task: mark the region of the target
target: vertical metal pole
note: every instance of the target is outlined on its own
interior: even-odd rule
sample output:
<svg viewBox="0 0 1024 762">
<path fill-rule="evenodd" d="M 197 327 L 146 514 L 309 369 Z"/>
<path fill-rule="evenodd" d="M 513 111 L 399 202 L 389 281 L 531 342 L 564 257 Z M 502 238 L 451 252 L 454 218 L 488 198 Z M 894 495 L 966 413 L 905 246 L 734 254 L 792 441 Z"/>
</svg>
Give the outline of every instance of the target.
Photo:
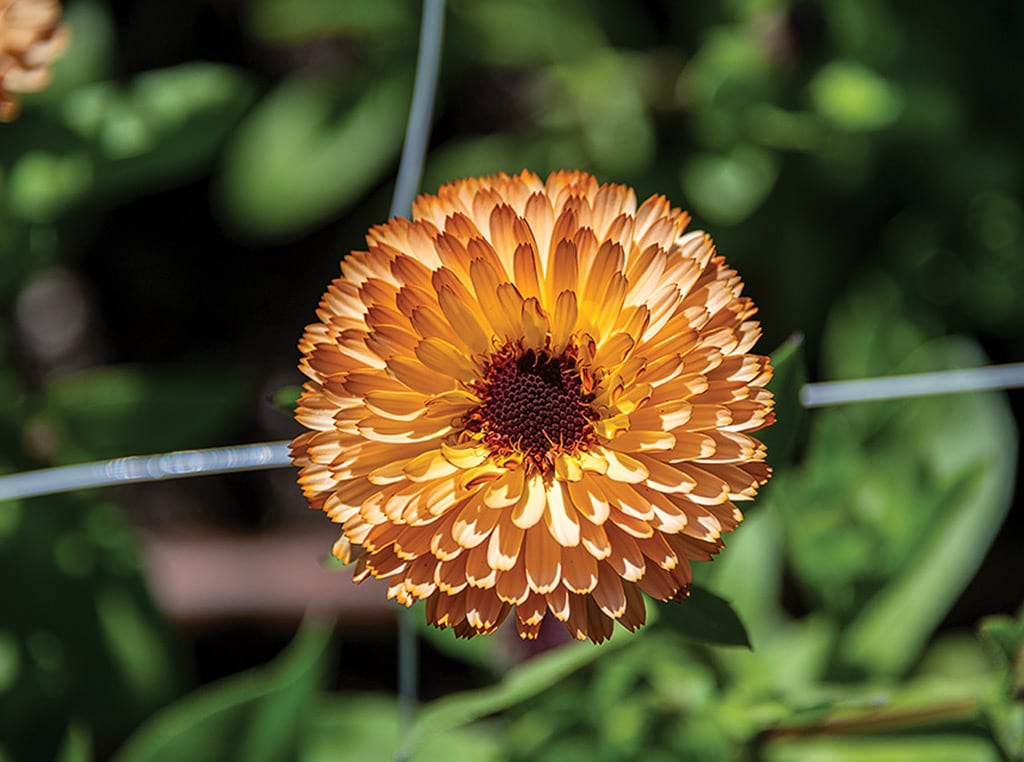
<svg viewBox="0 0 1024 762">
<path fill-rule="evenodd" d="M 412 103 L 391 208 L 391 216 L 411 216 L 411 208 L 421 181 L 432 116 L 443 38 L 444 0 L 424 0 L 417 65 Z M 396 762 L 408 762 L 412 753 L 411 742 L 418 692 L 418 661 L 415 613 L 406 607 L 398 613 L 398 702 L 399 742 L 395 758 Z"/>
</svg>

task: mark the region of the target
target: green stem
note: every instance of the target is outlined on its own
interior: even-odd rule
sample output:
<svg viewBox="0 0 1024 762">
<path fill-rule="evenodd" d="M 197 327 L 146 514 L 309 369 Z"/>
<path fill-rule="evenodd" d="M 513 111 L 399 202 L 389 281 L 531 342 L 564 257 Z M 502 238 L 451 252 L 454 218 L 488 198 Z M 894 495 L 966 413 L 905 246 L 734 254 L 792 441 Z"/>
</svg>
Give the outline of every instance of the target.
<svg viewBox="0 0 1024 762">
<path fill-rule="evenodd" d="M 813 735 L 880 732 L 915 727 L 954 720 L 969 720 L 983 707 L 983 701 L 979 698 L 966 698 L 923 707 L 912 707 L 888 710 L 881 708 L 854 715 L 834 716 L 812 722 L 776 727 L 762 731 L 759 737 L 764 741 L 786 738 L 803 737 Z"/>
</svg>

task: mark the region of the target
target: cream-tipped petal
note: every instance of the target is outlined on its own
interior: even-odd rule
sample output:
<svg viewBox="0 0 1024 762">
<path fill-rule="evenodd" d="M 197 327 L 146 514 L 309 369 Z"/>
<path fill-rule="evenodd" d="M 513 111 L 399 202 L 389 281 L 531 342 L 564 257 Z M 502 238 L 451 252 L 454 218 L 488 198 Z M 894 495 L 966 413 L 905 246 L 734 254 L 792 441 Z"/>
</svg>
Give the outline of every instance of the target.
<svg viewBox="0 0 1024 762">
<path fill-rule="evenodd" d="M 513 523 L 523 529 L 529 529 L 538 523 L 544 514 L 547 503 L 547 494 L 543 478 L 539 475 L 535 475 L 526 480 L 522 494 L 512 510 L 511 517 Z"/>
<path fill-rule="evenodd" d="M 645 622 L 643 592 L 664 600 L 685 598 L 693 560 L 710 560 L 743 517 L 734 501 L 751 499 L 770 476 L 763 446 L 749 434 L 774 422 L 768 358 L 748 353 L 760 333 L 753 304 L 705 234 L 685 232 L 689 217 L 658 196 L 638 206 L 632 190 L 601 184 L 585 173 L 566 171 L 542 179 L 528 172 L 456 181 L 416 200 L 413 220 L 396 219 L 370 230 L 366 250 L 347 256 L 299 341 L 305 385 L 296 418 L 311 430 L 291 443 L 303 496 L 343 529 L 334 551 L 355 565 L 354 580 L 384 579 L 388 596 L 405 605 L 425 599 L 427 620 L 462 637 L 493 632 L 512 609 L 520 637 L 535 638 L 548 611 L 576 637 L 599 642 L 611 636 L 615 620 L 631 631 Z"/>
</svg>

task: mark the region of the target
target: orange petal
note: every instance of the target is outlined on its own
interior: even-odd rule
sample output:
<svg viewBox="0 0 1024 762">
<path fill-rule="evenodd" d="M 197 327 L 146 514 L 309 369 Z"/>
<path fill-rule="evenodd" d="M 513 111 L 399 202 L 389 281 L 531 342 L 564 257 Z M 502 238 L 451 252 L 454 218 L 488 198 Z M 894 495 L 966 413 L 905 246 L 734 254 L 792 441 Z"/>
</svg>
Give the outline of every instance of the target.
<svg viewBox="0 0 1024 762">
<path fill-rule="evenodd" d="M 557 480 L 553 480 L 546 492 L 547 496 L 546 500 L 547 508 L 544 514 L 545 523 L 552 537 L 561 545 L 567 547 L 574 547 L 580 543 L 580 521 L 574 506 L 566 494 L 564 484 Z"/>
<path fill-rule="evenodd" d="M 526 577 L 524 564 L 519 564 L 506 571 L 499 571 L 495 588 L 496 593 L 501 600 L 514 605 L 522 604 L 530 594 L 530 590 Z"/>
<path fill-rule="evenodd" d="M 600 454 L 608 461 L 607 477 L 612 480 L 629 483 L 640 483 L 648 478 L 649 472 L 645 463 L 625 453 L 608 448 L 603 448 Z"/>
<path fill-rule="evenodd" d="M 577 510 L 591 522 L 595 524 L 601 524 L 607 520 L 609 512 L 609 503 L 599 485 L 598 481 L 592 476 L 585 474 L 581 481 L 567 483 L 570 498 Z"/>
<path fill-rule="evenodd" d="M 524 490 L 513 510 L 511 515 L 513 523 L 524 529 L 528 529 L 534 526 L 543 517 L 547 501 L 547 492 L 541 475 L 535 474 L 526 481 Z"/>
<path fill-rule="evenodd" d="M 598 565 L 598 583 L 592 593 L 593 598 L 605 615 L 613 619 L 621 617 L 625 612 L 627 603 L 621 578 L 607 562 L 603 562 Z"/>
<path fill-rule="evenodd" d="M 546 594 L 555 589 L 561 578 L 561 547 L 550 534 L 545 526 L 538 524 L 525 533 L 525 561 L 527 578 L 531 589 L 536 592 Z"/>
<path fill-rule="evenodd" d="M 487 548 L 481 545 L 467 551 L 466 568 L 466 578 L 470 586 L 483 589 L 493 588 L 497 580 L 496 571 L 490 567 L 487 561 Z"/>
<path fill-rule="evenodd" d="M 509 521 L 506 516 L 499 520 L 491 533 L 488 548 L 487 560 L 491 568 L 501 571 L 507 571 L 513 568 L 519 560 L 524 542 L 524 530 Z M 484 509 L 498 515 L 503 515 L 500 511 Z"/>
<path fill-rule="evenodd" d="M 546 346 L 547 335 L 549 330 L 548 319 L 536 298 L 530 297 L 523 302 L 521 313 L 521 318 L 524 330 L 524 337 L 529 348 L 542 349 Z"/>
<path fill-rule="evenodd" d="M 451 536 L 457 544 L 464 548 L 473 548 L 479 545 L 492 534 L 501 516 L 500 512 L 482 505 L 478 499 L 470 498 L 466 505 L 460 510 L 451 528 Z"/>
<path fill-rule="evenodd" d="M 477 374 L 476 368 L 471 361 L 463 352 L 453 345 L 441 339 L 435 338 L 428 338 L 420 341 L 415 350 L 416 357 L 428 368 L 438 374 L 446 375 L 466 383 L 476 380 Z"/>
<path fill-rule="evenodd" d="M 636 581 L 642 577 L 646 568 L 644 558 L 634 538 L 610 522 L 603 526 L 607 534 L 612 550 L 607 559 L 606 563 L 610 565 L 620 577 L 629 581 Z"/>
<path fill-rule="evenodd" d="M 438 293 L 438 301 L 441 309 L 461 343 L 468 348 L 470 352 L 483 355 L 489 352 L 491 348 L 489 331 L 485 331 L 477 312 L 456 296 L 450 288 L 442 288 Z"/>
<path fill-rule="evenodd" d="M 581 544 L 591 555 L 600 560 L 608 557 L 613 551 L 611 544 L 605 531 L 603 526 L 593 524 L 589 521 L 581 522 Z"/>
<path fill-rule="evenodd" d="M 557 355 L 563 352 L 571 337 L 576 327 L 578 314 L 577 302 L 575 295 L 572 291 L 566 290 L 560 292 L 555 302 L 551 323 L 551 352 Z"/>
<path fill-rule="evenodd" d="M 574 593 L 584 594 L 592 591 L 598 582 L 598 561 L 591 554 L 580 548 L 564 548 L 562 554 L 562 580 L 564 585 Z"/>
</svg>

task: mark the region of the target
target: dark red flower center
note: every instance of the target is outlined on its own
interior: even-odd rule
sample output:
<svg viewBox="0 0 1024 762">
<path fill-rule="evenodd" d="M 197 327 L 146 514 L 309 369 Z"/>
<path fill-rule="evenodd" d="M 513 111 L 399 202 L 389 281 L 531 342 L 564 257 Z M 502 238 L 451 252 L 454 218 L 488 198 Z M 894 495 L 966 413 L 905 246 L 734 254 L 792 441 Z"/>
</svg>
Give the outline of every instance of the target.
<svg viewBox="0 0 1024 762">
<path fill-rule="evenodd" d="M 557 451 L 571 451 L 588 442 L 593 436 L 591 421 L 595 415 L 589 403 L 594 395 L 584 392 L 575 358 L 567 354 L 554 358 L 546 352 L 529 349 L 524 352 L 512 350 L 497 355 L 477 390 L 484 402 L 470 416 L 468 428 L 483 433 L 485 441 L 494 453 L 501 455 L 520 453 L 538 469 L 547 472 L 553 467 L 553 453 Z"/>
</svg>

